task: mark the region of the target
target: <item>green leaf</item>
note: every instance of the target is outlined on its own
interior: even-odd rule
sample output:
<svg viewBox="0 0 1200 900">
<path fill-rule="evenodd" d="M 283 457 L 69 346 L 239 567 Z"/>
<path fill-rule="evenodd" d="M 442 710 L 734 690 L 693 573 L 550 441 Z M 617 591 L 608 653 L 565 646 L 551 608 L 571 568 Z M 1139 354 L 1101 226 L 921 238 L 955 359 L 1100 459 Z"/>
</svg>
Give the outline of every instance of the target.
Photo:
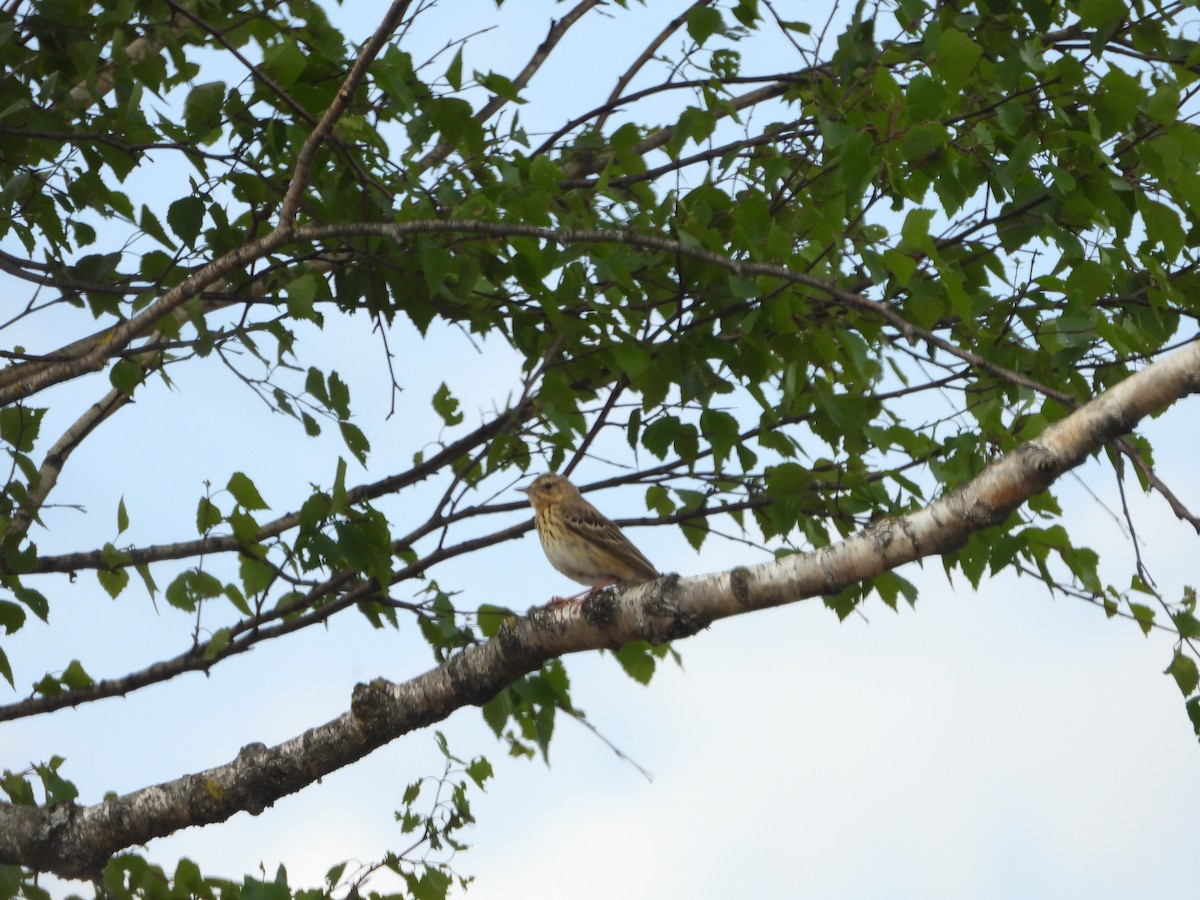
<svg viewBox="0 0 1200 900">
<path fill-rule="evenodd" d="M 13 634 L 23 625 L 26 619 L 26 614 L 23 608 L 17 604 L 10 601 L 0 599 L 0 624 L 4 629 L 6 634 Z"/>
<path fill-rule="evenodd" d="M 75 785 L 58 774 L 58 770 L 64 761 L 62 757 L 54 756 L 48 764 L 42 764 L 35 766 L 35 770 L 42 782 L 46 796 L 45 801 L 46 805 L 52 805 L 57 803 L 76 799 L 79 794 Z"/>
<path fill-rule="evenodd" d="M 122 358 L 115 363 L 110 373 L 110 382 L 114 388 L 128 396 L 133 396 L 136 389 L 143 381 L 144 374 L 140 365 L 131 358 Z"/>
<path fill-rule="evenodd" d="M 189 859 L 183 858 L 178 861 L 173 877 L 174 887 L 174 895 L 201 898 L 215 897 L 211 887 L 200 871 L 199 867 Z"/>
<path fill-rule="evenodd" d="M 139 227 L 147 234 L 174 252 L 178 245 L 171 241 L 156 215 L 144 204 L 140 211 Z"/>
<path fill-rule="evenodd" d="M 411 806 L 419 797 L 422 785 L 422 781 L 416 781 L 408 785 L 403 793 L 401 802 L 406 806 Z"/>
<path fill-rule="evenodd" d="M 655 484 L 647 488 L 645 495 L 646 508 L 660 516 L 668 516 L 676 512 L 676 505 L 671 499 L 669 492 L 663 485 Z"/>
<path fill-rule="evenodd" d="M 141 578 L 148 593 L 153 598 L 157 595 L 157 586 L 152 576 L 148 565 L 143 563 L 135 566 L 135 569 Z"/>
<path fill-rule="evenodd" d="M 917 208 L 909 212 L 901 229 L 901 233 L 906 245 L 916 248 L 923 249 L 929 245 L 929 226 L 934 214 L 932 210 Z"/>
<path fill-rule="evenodd" d="M 201 600 L 219 597 L 224 590 L 220 581 L 210 574 L 196 569 L 190 569 L 179 574 L 165 590 L 164 595 L 169 605 L 187 612 L 194 612 Z"/>
<path fill-rule="evenodd" d="M 112 599 L 116 600 L 129 582 L 130 576 L 126 568 L 116 569 L 98 569 L 96 573 L 98 581 Z"/>
<path fill-rule="evenodd" d="M 243 547 L 252 548 L 257 542 L 260 528 L 256 519 L 249 513 L 239 507 L 234 509 L 226 518 L 226 522 L 230 527 L 234 535 Z"/>
<path fill-rule="evenodd" d="M 1185 707 L 1193 728 L 1195 734 L 1200 738 L 1200 697 L 1192 697 L 1186 701 Z"/>
<path fill-rule="evenodd" d="M 506 622 L 515 622 L 517 617 L 513 611 L 506 608 L 482 603 L 477 610 L 477 620 L 480 632 L 487 638 L 495 637 L 500 631 Z"/>
<path fill-rule="evenodd" d="M 339 422 L 339 428 L 347 448 L 361 464 L 365 465 L 370 448 L 370 444 L 364 433 L 356 426 L 349 422 Z"/>
<path fill-rule="evenodd" d="M 1093 100 L 1096 116 L 1102 127 L 1101 136 L 1108 137 L 1131 126 L 1138 113 L 1138 107 L 1144 96 L 1144 91 L 1137 80 L 1119 67 L 1113 67 L 1100 79 L 1099 90 Z"/>
<path fill-rule="evenodd" d="M 221 656 L 228 646 L 231 638 L 231 633 L 229 628 L 221 628 L 214 632 L 204 648 L 204 659 L 211 662 Z"/>
<path fill-rule="evenodd" d="M 193 570 L 190 574 L 190 588 L 199 598 L 208 599 L 220 596 L 224 590 L 221 583 L 215 576 L 201 570 Z"/>
<path fill-rule="evenodd" d="M 1165 254 L 1170 258 L 1179 254 L 1185 244 L 1186 236 L 1177 213 L 1169 207 L 1138 193 L 1137 205 L 1145 226 L 1148 241 L 1161 243 Z"/>
<path fill-rule="evenodd" d="M 328 406 L 340 419 L 346 419 L 350 417 L 350 395 L 349 388 L 336 371 L 331 371 L 327 379 L 328 389 Z"/>
<path fill-rule="evenodd" d="M 175 266 L 175 262 L 172 256 L 160 250 L 151 250 L 143 255 L 139 267 L 139 272 L 146 281 L 157 282 L 164 279 Z M 178 323 L 175 319 L 169 319 L 159 324 L 160 330 L 164 330 L 168 327 L 173 326 L 177 329 Z M 153 295 L 147 294 L 151 299 Z"/>
<path fill-rule="evenodd" d="M 1084 27 L 1093 28 L 1107 25 L 1121 21 L 1129 15 L 1128 5 L 1122 0 L 1082 0 L 1079 4 L 1079 14 L 1080 22 Z"/>
<path fill-rule="evenodd" d="M 674 416 L 664 416 L 654 421 L 643 430 L 641 438 L 644 447 L 660 460 L 664 459 L 673 444 L 680 427 L 680 420 Z"/>
<path fill-rule="evenodd" d="M 884 264 L 891 272 L 901 285 L 907 285 L 912 277 L 916 273 L 918 266 L 917 260 L 908 254 L 895 250 L 889 249 L 884 252 L 882 257 Z"/>
<path fill-rule="evenodd" d="M 632 384 L 637 387 L 640 376 L 653 366 L 653 358 L 647 350 L 635 342 L 631 341 L 616 344 L 610 349 L 621 371 L 630 378 Z"/>
<path fill-rule="evenodd" d="M 1180 638 L 1186 640 L 1192 640 L 1200 638 L 1200 620 L 1189 610 L 1173 613 L 1171 617 Z"/>
<path fill-rule="evenodd" d="M 687 29 L 689 34 L 698 45 L 703 45 L 714 33 L 723 32 L 724 26 L 723 19 L 719 11 L 709 6 L 699 6 L 693 5 L 687 15 Z"/>
<path fill-rule="evenodd" d="M 475 72 L 475 80 L 485 89 L 503 99 L 518 103 L 524 103 L 515 84 L 509 78 L 494 72 L 485 73 Z"/>
<path fill-rule="evenodd" d="M 328 871 L 325 876 L 326 885 L 331 888 L 336 887 L 340 881 L 346 869 L 348 864 L 344 862 L 331 867 Z"/>
<path fill-rule="evenodd" d="M 329 507 L 329 512 L 336 513 L 344 513 L 348 510 L 347 493 L 345 483 L 347 465 L 344 459 L 339 457 L 336 468 L 334 484 L 331 493 Z"/>
<path fill-rule="evenodd" d="M 1144 634 L 1149 634 L 1152 628 L 1155 616 L 1154 610 L 1146 605 L 1137 603 L 1130 603 L 1129 606 L 1130 611 L 1141 628 Z"/>
<path fill-rule="evenodd" d="M 226 487 L 240 507 L 248 511 L 269 509 L 251 479 L 240 471 L 232 474 Z"/>
<path fill-rule="evenodd" d="M 386 521 L 376 514 L 353 521 L 335 523 L 335 528 L 339 548 L 349 565 L 359 572 L 375 578 L 380 584 L 388 584 L 391 573 L 391 543 Z"/>
<path fill-rule="evenodd" d="M 897 609 L 897 600 L 902 596 L 909 606 L 915 606 L 917 598 L 917 589 L 912 583 L 893 572 L 884 573 L 872 579 L 872 585 L 883 601 L 893 610 Z"/>
<path fill-rule="evenodd" d="M 433 396 L 432 404 L 434 409 L 446 425 L 451 426 L 460 424 L 464 418 L 463 414 L 459 411 L 459 403 L 451 394 L 447 385 L 443 382 Z"/>
<path fill-rule="evenodd" d="M 0 439 L 7 443 L 20 453 L 28 453 L 33 450 L 46 409 L 26 407 L 22 405 L 4 407 L 0 412 Z"/>
<path fill-rule="evenodd" d="M 314 322 L 319 325 L 323 323 L 323 317 L 315 311 L 314 301 L 317 295 L 319 283 L 317 277 L 311 273 L 306 273 L 289 282 L 284 290 L 287 296 L 287 306 L 289 314 L 297 319 Z"/>
<path fill-rule="evenodd" d="M 33 684 L 34 693 L 44 696 L 51 696 L 63 693 L 63 688 L 57 679 L 48 674 Z"/>
<path fill-rule="evenodd" d="M 94 681 L 78 660 L 72 660 L 58 679 L 68 690 L 77 690 L 93 685 Z"/>
<path fill-rule="evenodd" d="M 225 86 L 223 82 L 213 82 L 195 86 L 189 93 L 184 104 L 184 120 L 192 135 L 203 136 L 220 125 L 220 110 L 225 97 Z"/>
<path fill-rule="evenodd" d="M 243 616 L 251 616 L 254 612 L 250 607 L 241 591 L 234 584 L 230 583 L 225 585 L 223 592 L 226 597 L 234 608 Z"/>
<path fill-rule="evenodd" d="M 511 689 L 505 689 L 483 705 L 481 711 L 485 721 L 498 738 L 503 734 L 504 727 L 513 713 L 513 699 Z"/>
<path fill-rule="evenodd" d="M 308 64 L 308 55 L 291 38 L 285 38 L 280 43 L 266 49 L 263 54 L 263 65 L 276 81 L 287 87 L 295 84 L 300 78 Z"/>
<path fill-rule="evenodd" d="M 414 900 L 446 900 L 452 882 L 449 874 L 437 868 L 427 867 L 418 875 L 414 872 L 405 872 L 404 876 L 407 889 Z"/>
<path fill-rule="evenodd" d="M 740 24 L 748 28 L 753 28 L 759 19 L 758 4 L 758 0 L 738 0 L 733 9 L 733 14 Z"/>
<path fill-rule="evenodd" d="M 937 71 L 951 90 L 958 91 L 968 82 L 983 52 L 982 48 L 973 42 L 968 35 L 953 29 L 948 29 L 942 33 L 938 46 L 939 63 Z"/>
<path fill-rule="evenodd" d="M 273 566 L 259 559 L 244 553 L 239 556 L 239 574 L 246 594 L 252 596 L 261 593 L 274 581 L 278 574 Z"/>
<path fill-rule="evenodd" d="M 37 590 L 20 585 L 13 584 L 12 590 L 15 597 L 33 612 L 38 618 L 44 622 L 48 621 L 49 604 L 47 599 Z"/>
<path fill-rule="evenodd" d="M 36 799 L 31 785 L 28 780 L 19 774 L 6 772 L 0 780 L 0 787 L 8 796 L 11 802 L 15 805 L 32 806 L 36 805 Z M 4 654 L 0 651 L 0 661 Z"/>
<path fill-rule="evenodd" d="M 200 198 L 192 196 L 179 199 L 169 206 L 167 214 L 167 222 L 172 231 L 189 247 L 194 247 L 201 228 L 206 207 L 204 203 Z"/>
<path fill-rule="evenodd" d="M 548 762 L 549 747 L 553 736 L 557 709 L 552 705 L 544 705 L 538 708 L 534 716 L 534 721 L 536 740 L 544 760 Z"/>
<path fill-rule="evenodd" d="M 773 498 L 783 498 L 802 493 L 813 485 L 813 476 L 810 471 L 796 463 L 783 463 L 768 468 L 767 472 L 766 489 L 767 496 Z"/>
<path fill-rule="evenodd" d="M 700 415 L 700 429 L 713 452 L 713 457 L 718 470 L 722 467 L 730 452 L 739 438 L 737 420 L 730 414 L 719 410 L 707 409 Z"/>
<path fill-rule="evenodd" d="M 317 400 L 322 405 L 328 408 L 330 405 L 330 400 L 326 385 L 326 380 L 322 372 L 318 369 L 314 367 L 310 367 L 306 373 L 305 390 Z"/>
<path fill-rule="evenodd" d="M 205 535 L 223 521 L 223 515 L 217 506 L 207 497 L 202 497 L 198 504 L 196 516 L 196 527 L 199 534 Z"/>
<path fill-rule="evenodd" d="M 687 521 L 680 523 L 680 529 L 688 543 L 694 551 L 699 552 L 702 548 L 703 544 L 709 533 L 709 530 L 706 524 Z"/>
<path fill-rule="evenodd" d="M 1187 698 L 1194 694 L 1200 684 L 1200 672 L 1195 661 L 1190 657 L 1183 654 L 1181 650 L 1176 649 L 1171 663 L 1164 672 L 1174 678 L 1182 694 Z"/>
<path fill-rule="evenodd" d="M 656 667 L 656 660 L 652 652 L 651 646 L 646 642 L 641 640 L 628 642 L 614 652 L 614 656 L 627 674 L 634 680 L 643 685 L 649 684 L 654 674 Z"/>
<path fill-rule="evenodd" d="M 164 595 L 168 603 L 174 607 L 189 612 L 195 612 L 196 603 L 187 586 L 191 572 L 184 572 L 175 577 L 165 590 Z"/>
<path fill-rule="evenodd" d="M 460 91 L 462 87 L 463 47 L 460 45 L 445 74 L 448 84 L 456 91 Z"/>
<path fill-rule="evenodd" d="M 474 759 L 466 768 L 466 773 L 478 787 L 483 788 L 486 782 L 492 778 L 494 774 L 493 769 L 490 763 L 486 758 L 479 756 Z"/>
</svg>

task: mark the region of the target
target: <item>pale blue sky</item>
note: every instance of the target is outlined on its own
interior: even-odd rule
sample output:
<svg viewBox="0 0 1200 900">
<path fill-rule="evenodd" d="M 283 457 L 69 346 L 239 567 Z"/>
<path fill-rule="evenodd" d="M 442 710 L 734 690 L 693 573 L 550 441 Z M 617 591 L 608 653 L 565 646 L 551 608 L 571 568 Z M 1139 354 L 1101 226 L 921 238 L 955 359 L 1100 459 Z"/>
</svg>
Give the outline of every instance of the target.
<svg viewBox="0 0 1200 900">
<path fill-rule="evenodd" d="M 656 775 L 650 784 L 583 728 L 561 718 L 550 765 L 509 760 L 474 709 L 462 710 L 440 726 L 458 755 L 487 754 L 498 774 L 486 793 L 472 792 L 477 824 L 457 867 L 478 877 L 470 894 L 495 900 L 612 897 L 1121 897 L 1184 894 L 1194 883 L 1192 857 L 1200 825 L 1200 756 L 1175 685 L 1163 675 L 1171 643 L 1019 578 L 989 580 L 978 593 L 946 579 L 937 560 L 902 571 L 922 588 L 918 609 L 893 613 L 877 602 L 842 624 L 816 600 L 723 623 L 680 645 L 686 672 L 665 665 L 649 689 L 629 681 L 610 657 L 592 654 L 568 660 L 576 701 L 608 738 Z M 433 662 L 412 626 L 377 633 L 352 613 L 219 665 L 208 678 L 194 674 L 120 698 L 2 726 L 3 766 L 15 769 L 58 752 L 86 802 L 228 761 L 246 742 L 283 740 L 345 711 L 354 683 L 379 676 L 401 681 Z M 341 441 L 306 438 L 294 422 L 272 414 L 223 368 L 191 364 L 173 370 L 174 391 L 155 383 L 97 433 L 68 465 L 53 500 L 86 507 L 48 511 L 52 532 L 36 534 L 44 552 L 92 547 L 114 538 L 116 501 L 123 495 L 133 524 L 122 540 L 144 543 L 188 538 L 205 478 L 220 486 L 239 468 L 251 476 L 275 512 L 292 509 L 313 482 L 330 484 Z M 287 864 L 294 885 L 316 883 L 330 865 L 351 857 L 367 862 L 406 842 L 391 818 L 407 782 L 441 770 L 431 731 L 414 734 L 262 813 L 154 842 L 144 852 L 169 869 L 185 854 L 210 874 L 234 876 Z M 439 331 L 422 347 L 402 325 L 391 336 L 404 389 L 402 413 L 388 420 L 382 350 L 360 316 L 301 340 L 303 363 L 338 369 L 351 382 L 358 422 L 373 442 L 369 472 L 351 463 L 350 481 L 369 481 L 399 469 L 437 428 L 427 400 L 442 379 L 449 380 L 469 417 L 507 395 L 516 363 L 499 347 L 478 354 L 457 333 Z M 115 603 L 86 572 L 43 588 L 53 601 L 52 630 L 34 622 L 5 643 L 23 691 L 47 669 L 78 656 L 95 677 L 119 674 L 187 647 L 193 621 L 160 603 L 156 614 L 137 582 Z M 486 602 L 523 609 L 565 589 L 531 535 L 446 569 L 465 606 Z M 604 35 L 582 30 L 558 69 L 544 71 L 534 86 L 552 103 L 566 116 L 607 95 L 615 77 L 584 85 L 571 72 L 591 53 L 611 54 L 615 74 L 668 17 L 656 3 L 639 31 L 620 14 Z M 1078 473 L 1104 507 L 1071 479 L 1061 490 L 1066 519 L 1078 539 L 1099 549 L 1106 579 L 1124 585 L 1132 568 L 1132 548 L 1107 511 L 1120 508 L 1112 473 L 1092 462 Z M 1175 521 L 1161 499 L 1130 496 L 1148 565 L 1169 599 L 1194 577 L 1195 534 Z M 1200 494 L 1194 463 L 1195 398 L 1150 425 L 1162 476 L 1194 507 Z M 630 535 L 662 570 L 693 574 L 762 558 L 743 546 L 713 542 L 697 557 L 675 529 L 638 529 Z M 527 29 L 486 36 L 503 72 L 519 68 L 562 5 L 509 2 L 504 14 L 529 18 Z M 53 389 L 44 434 L 51 439 L 100 393 L 97 381 Z M 64 334 L 49 318 L 1 339 L 44 349 Z M 443 5 L 451 32 L 488 20 L 489 3 Z M 590 498 L 611 515 L 636 512 L 639 496 L 612 492 Z M 366 38 L 377 5 L 355 4 L 353 35 Z M 390 501 L 380 504 L 398 524 L 405 513 Z M 414 32 L 434 52 L 441 38 Z M 160 170 L 146 173 L 147 184 L 175 174 Z"/>
</svg>

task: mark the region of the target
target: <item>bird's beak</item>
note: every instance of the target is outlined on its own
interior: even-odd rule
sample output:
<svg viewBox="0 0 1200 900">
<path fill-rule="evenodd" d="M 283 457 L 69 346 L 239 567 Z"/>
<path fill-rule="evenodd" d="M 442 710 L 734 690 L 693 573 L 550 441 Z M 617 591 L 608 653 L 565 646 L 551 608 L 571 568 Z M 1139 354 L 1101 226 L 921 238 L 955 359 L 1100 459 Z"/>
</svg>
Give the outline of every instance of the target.
<svg viewBox="0 0 1200 900">
<path fill-rule="evenodd" d="M 519 492 L 528 495 L 530 491 L 530 487 L 524 487 L 515 489 Z"/>
</svg>

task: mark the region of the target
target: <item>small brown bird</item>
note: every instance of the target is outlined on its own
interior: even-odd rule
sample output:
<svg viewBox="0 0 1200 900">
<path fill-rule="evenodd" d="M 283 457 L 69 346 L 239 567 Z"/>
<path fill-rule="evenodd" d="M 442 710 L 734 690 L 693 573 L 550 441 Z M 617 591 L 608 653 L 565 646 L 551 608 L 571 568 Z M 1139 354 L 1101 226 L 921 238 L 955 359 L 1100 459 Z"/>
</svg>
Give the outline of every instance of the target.
<svg viewBox="0 0 1200 900">
<path fill-rule="evenodd" d="M 555 569 L 575 581 L 590 586 L 586 596 L 612 584 L 640 584 L 659 578 L 660 574 L 639 550 L 625 537 L 620 528 L 584 499 L 577 488 L 565 477 L 548 473 L 537 477 L 529 487 L 518 489 L 527 495 L 535 511 L 535 522 L 544 552 Z"/>
</svg>

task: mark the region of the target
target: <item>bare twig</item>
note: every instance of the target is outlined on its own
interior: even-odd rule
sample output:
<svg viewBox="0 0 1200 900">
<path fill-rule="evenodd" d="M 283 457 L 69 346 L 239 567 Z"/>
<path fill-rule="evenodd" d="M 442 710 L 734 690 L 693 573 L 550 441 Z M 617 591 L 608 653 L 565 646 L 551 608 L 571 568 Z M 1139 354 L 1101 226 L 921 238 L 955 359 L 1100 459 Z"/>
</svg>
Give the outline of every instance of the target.
<svg viewBox="0 0 1200 900">
<path fill-rule="evenodd" d="M 520 73 L 512 81 L 514 90 L 519 91 L 528 85 L 530 81 L 568 30 L 590 10 L 601 4 L 604 0 L 582 0 L 561 19 L 552 23 L 547 36 L 537 48 L 532 56 Z M 441 163 L 454 148 L 451 144 L 441 141 L 421 159 L 418 165 L 421 171 L 425 171 Z M 510 101 L 494 94 L 474 116 L 475 120 L 482 123 L 486 121 Z"/>
<path fill-rule="evenodd" d="M 623 91 L 646 63 L 650 61 L 665 41 L 686 22 L 689 15 L 695 9 L 712 5 L 713 0 L 696 0 L 689 7 L 668 23 L 646 47 L 635 61 L 619 78 L 616 85 L 605 103 L 606 109 L 598 116 L 594 127 L 599 130 L 619 104 Z"/>
</svg>

